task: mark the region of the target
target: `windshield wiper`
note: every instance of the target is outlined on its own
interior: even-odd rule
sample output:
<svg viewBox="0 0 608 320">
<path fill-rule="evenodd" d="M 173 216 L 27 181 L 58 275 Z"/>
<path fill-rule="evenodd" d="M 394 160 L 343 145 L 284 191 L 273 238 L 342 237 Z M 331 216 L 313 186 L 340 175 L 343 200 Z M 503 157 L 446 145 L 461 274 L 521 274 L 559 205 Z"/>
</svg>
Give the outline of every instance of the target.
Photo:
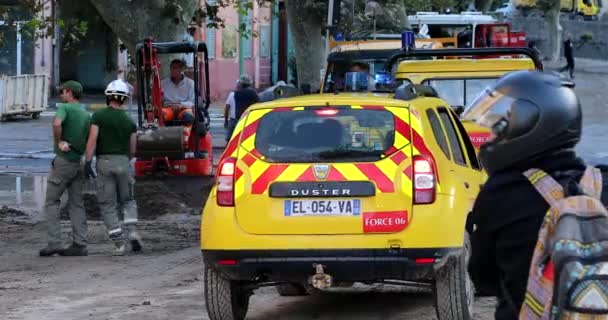
<svg viewBox="0 0 608 320">
<path fill-rule="evenodd" d="M 321 152 L 318 154 L 319 158 L 326 159 L 334 159 L 354 157 L 380 157 L 383 153 L 383 151 L 379 151 L 377 150 L 373 151 L 365 150 L 360 150 L 338 149 L 330 150 Z"/>
</svg>

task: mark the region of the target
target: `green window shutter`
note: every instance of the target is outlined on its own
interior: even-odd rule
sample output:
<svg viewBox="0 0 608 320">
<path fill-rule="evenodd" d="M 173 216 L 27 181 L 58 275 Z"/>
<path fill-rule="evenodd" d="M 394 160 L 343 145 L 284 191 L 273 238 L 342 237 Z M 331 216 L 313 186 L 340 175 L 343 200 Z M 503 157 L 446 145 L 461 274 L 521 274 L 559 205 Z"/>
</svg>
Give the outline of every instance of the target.
<svg viewBox="0 0 608 320">
<path fill-rule="evenodd" d="M 253 12 L 250 8 L 248 11 L 248 16 L 244 17 L 244 21 L 246 26 L 246 30 L 247 38 L 244 39 L 244 45 L 243 50 L 244 58 L 247 59 L 251 59 L 253 56 L 252 43 L 253 45 L 252 26 Z"/>
<path fill-rule="evenodd" d="M 259 40 L 260 48 L 260 57 L 263 58 L 267 58 L 270 56 L 271 40 L 272 42 L 271 35 L 271 30 L 269 25 L 264 25 L 260 27 L 260 42 Z"/>
<path fill-rule="evenodd" d="M 208 53 L 209 59 L 215 59 L 216 55 L 216 29 L 214 28 L 207 28 L 206 31 L 206 42 L 205 40 L 208 49 Z"/>
</svg>

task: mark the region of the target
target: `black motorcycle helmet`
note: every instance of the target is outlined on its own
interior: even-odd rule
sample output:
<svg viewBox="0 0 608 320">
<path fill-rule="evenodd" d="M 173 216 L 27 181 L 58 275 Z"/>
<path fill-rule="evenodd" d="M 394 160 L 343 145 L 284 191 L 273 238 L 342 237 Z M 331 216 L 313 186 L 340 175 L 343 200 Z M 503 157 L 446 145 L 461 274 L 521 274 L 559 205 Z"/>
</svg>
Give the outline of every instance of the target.
<svg viewBox="0 0 608 320">
<path fill-rule="evenodd" d="M 471 120 L 482 126 L 491 129 L 496 138 L 480 147 L 480 160 L 488 173 L 530 164 L 557 151 L 571 149 L 580 141 L 582 128 L 582 113 L 579 101 L 573 89 L 573 83 L 564 80 L 559 75 L 535 71 L 517 71 L 504 76 L 479 96 L 467 107 L 462 116 L 463 120 Z"/>
</svg>

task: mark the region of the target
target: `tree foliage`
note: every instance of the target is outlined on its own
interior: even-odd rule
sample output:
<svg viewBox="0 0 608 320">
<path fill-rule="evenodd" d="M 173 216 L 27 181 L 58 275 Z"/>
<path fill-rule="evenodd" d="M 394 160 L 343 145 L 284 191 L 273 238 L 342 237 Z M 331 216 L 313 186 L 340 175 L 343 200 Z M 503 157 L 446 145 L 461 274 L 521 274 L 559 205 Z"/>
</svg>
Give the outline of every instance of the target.
<svg viewBox="0 0 608 320">
<path fill-rule="evenodd" d="M 488 12 L 491 8 L 494 2 L 493 0 L 474 0 L 475 9 L 482 12 Z"/>
<path fill-rule="evenodd" d="M 76 49 L 79 42 L 86 37 L 89 27 L 87 22 L 77 18 L 67 19 L 55 19 L 50 16 L 42 16 L 45 6 L 49 5 L 49 1 L 29 0 L 0 0 L 0 20 L 4 21 L 5 26 L 16 29 L 19 23 L 21 35 L 35 40 L 52 36 L 55 32 L 55 28 L 60 28 L 64 37 L 62 44 L 62 50 L 67 51 Z M 0 47 L 2 44 L 2 33 L 0 33 Z"/>
</svg>

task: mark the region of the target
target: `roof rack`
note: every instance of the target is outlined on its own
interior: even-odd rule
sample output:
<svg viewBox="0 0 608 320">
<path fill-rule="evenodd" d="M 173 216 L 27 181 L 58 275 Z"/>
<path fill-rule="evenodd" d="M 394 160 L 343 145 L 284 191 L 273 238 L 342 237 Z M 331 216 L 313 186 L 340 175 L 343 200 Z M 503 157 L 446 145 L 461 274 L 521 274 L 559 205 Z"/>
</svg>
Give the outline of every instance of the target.
<svg viewBox="0 0 608 320">
<path fill-rule="evenodd" d="M 385 66 L 385 71 L 391 72 L 393 67 L 400 59 L 418 57 L 452 57 L 483 56 L 510 55 L 518 55 L 518 54 L 526 56 L 532 60 L 537 70 L 542 71 L 543 67 L 542 63 L 537 54 L 533 49 L 526 47 L 497 47 L 493 48 L 458 48 L 436 49 L 416 49 L 402 50 L 390 57 Z"/>
</svg>

